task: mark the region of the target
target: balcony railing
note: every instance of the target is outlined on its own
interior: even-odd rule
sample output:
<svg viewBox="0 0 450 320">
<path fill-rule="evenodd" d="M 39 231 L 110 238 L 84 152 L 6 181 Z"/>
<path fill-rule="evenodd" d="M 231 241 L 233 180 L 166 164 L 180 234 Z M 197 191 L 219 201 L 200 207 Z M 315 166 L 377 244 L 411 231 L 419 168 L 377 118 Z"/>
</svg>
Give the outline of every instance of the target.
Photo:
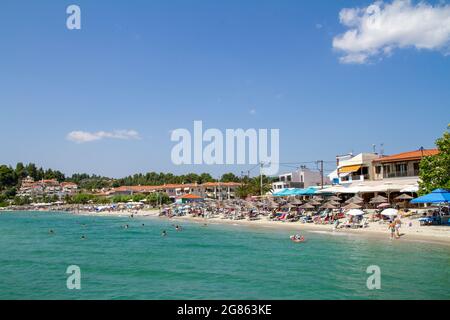
<svg viewBox="0 0 450 320">
<path fill-rule="evenodd" d="M 412 171 L 397 171 L 383 174 L 383 178 L 392 178 L 407 177 L 418 176 L 419 174 L 419 170 L 414 170 Z"/>
<path fill-rule="evenodd" d="M 360 181 L 369 180 L 369 174 L 365 174 L 363 175 L 350 175 L 341 179 L 343 183 L 344 182 L 351 182 Z"/>
</svg>

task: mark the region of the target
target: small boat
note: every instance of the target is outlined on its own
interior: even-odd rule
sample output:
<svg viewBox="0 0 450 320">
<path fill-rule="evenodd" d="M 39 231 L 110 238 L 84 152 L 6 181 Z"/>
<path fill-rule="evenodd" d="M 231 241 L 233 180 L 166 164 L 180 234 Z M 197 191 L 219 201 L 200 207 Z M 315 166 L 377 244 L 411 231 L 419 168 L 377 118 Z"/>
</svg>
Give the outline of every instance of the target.
<svg viewBox="0 0 450 320">
<path fill-rule="evenodd" d="M 295 235 L 291 235 L 293 236 L 290 236 L 290 240 L 296 243 L 300 243 L 305 241 L 304 237 L 302 236 L 299 238 L 298 239 Z"/>
</svg>

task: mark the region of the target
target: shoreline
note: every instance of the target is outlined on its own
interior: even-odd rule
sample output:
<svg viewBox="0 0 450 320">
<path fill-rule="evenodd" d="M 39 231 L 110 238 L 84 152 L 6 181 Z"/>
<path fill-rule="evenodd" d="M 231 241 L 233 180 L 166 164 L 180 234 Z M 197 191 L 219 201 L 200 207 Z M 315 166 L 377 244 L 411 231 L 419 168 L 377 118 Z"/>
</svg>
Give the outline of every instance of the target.
<svg viewBox="0 0 450 320">
<path fill-rule="evenodd" d="M 153 210 L 130 210 L 118 212 L 62 211 L 28 210 L 23 210 L 26 212 L 68 213 L 73 215 L 103 217 L 128 217 L 133 214 L 137 218 L 156 218 L 169 221 L 182 221 L 200 224 L 210 224 L 236 226 L 243 226 L 249 228 L 254 228 L 270 230 L 302 231 L 320 233 L 328 235 L 343 235 L 356 236 L 374 239 L 382 239 L 389 240 L 389 232 L 386 224 L 380 224 L 377 222 L 370 222 L 367 228 L 361 229 L 342 229 L 334 230 L 333 225 L 327 224 L 324 225 L 320 224 L 293 222 L 289 222 L 271 221 L 264 218 L 257 220 L 235 220 L 216 218 L 201 218 L 189 216 L 170 217 L 159 216 L 159 209 Z M 420 226 L 418 220 L 413 220 L 406 218 L 401 219 L 403 223 L 400 232 L 402 237 L 391 241 L 426 242 L 440 244 L 450 246 L 450 227 L 446 226 Z M 0 211 L 14 213 L 15 211 Z M 409 226 L 410 221 L 412 225 Z"/>
<path fill-rule="evenodd" d="M 332 236 L 337 234 L 342 235 L 355 236 L 373 239 L 382 239 L 389 240 L 389 233 L 386 225 L 385 231 L 378 229 L 371 229 L 370 227 L 362 229 L 343 229 L 333 230 L 333 225 L 323 225 L 293 222 L 292 223 L 263 220 L 250 221 L 246 220 L 232 220 L 216 218 L 207 219 L 190 217 L 178 217 L 170 218 L 158 217 L 163 219 L 172 220 L 184 221 L 188 222 L 214 224 L 221 225 L 242 226 L 250 228 L 295 231 L 299 232 L 302 231 L 325 234 Z M 425 242 L 439 244 L 450 246 L 450 228 L 447 230 L 442 229 L 436 234 L 425 233 L 418 234 L 413 230 L 408 231 L 409 227 L 401 227 L 401 238 L 392 241 Z M 436 231 L 434 230 L 426 230 L 429 231 Z"/>
</svg>

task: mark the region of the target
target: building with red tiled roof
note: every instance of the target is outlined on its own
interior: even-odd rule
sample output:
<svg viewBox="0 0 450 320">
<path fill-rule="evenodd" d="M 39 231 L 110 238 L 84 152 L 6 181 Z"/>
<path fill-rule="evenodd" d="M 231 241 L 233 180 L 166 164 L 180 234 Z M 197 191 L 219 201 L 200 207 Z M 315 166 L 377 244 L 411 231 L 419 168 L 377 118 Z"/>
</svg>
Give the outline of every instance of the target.
<svg viewBox="0 0 450 320">
<path fill-rule="evenodd" d="M 195 202 L 199 202 L 205 200 L 201 196 L 193 194 L 186 194 L 178 196 L 177 196 L 175 201 L 178 203 L 186 203 Z"/>
<path fill-rule="evenodd" d="M 223 186 L 230 187 L 237 187 L 241 185 L 241 183 L 233 182 L 208 182 L 201 185 L 203 187 L 219 187 Z"/>
<path fill-rule="evenodd" d="M 420 150 L 405 152 L 389 156 L 387 156 L 381 157 L 372 161 L 375 163 L 386 163 L 402 161 L 412 161 L 421 160 L 422 157 L 424 157 L 438 154 L 440 150 L 436 149 L 423 149 L 425 150 Z"/>
<path fill-rule="evenodd" d="M 413 151 L 405 152 L 388 156 L 381 157 L 373 160 L 374 180 L 379 180 L 383 179 L 407 177 L 417 177 L 419 174 L 419 164 L 422 158 L 425 157 L 435 155 L 439 153 L 439 149 L 422 149 Z"/>
<path fill-rule="evenodd" d="M 194 194 L 204 198 L 206 197 L 220 199 L 230 199 L 235 197 L 234 193 L 236 188 L 240 186 L 240 183 L 230 182 L 209 182 L 202 184 L 170 184 L 155 186 L 123 186 L 115 188 L 109 191 L 109 195 L 130 195 L 138 193 L 148 194 L 154 192 L 164 192 L 171 198 L 175 199 L 180 196 L 186 194 Z"/>
<path fill-rule="evenodd" d="M 71 195 L 77 192 L 78 187 L 77 184 L 70 182 L 64 182 L 60 183 L 55 179 L 50 179 L 35 181 L 30 177 L 25 177 L 21 182 L 21 186 L 18 192 L 18 196 L 29 197 L 56 196 L 62 198 L 67 195 Z"/>
</svg>

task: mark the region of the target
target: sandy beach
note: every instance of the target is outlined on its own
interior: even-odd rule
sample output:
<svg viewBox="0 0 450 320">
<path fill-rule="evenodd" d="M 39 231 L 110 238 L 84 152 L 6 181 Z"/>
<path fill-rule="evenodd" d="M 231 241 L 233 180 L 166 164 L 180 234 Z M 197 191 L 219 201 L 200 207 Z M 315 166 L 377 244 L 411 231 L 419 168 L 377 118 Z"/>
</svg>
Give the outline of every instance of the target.
<svg viewBox="0 0 450 320">
<path fill-rule="evenodd" d="M 127 210 L 118 212 L 85 212 L 81 211 L 75 214 L 81 215 L 100 216 L 112 216 L 129 217 L 132 215 L 138 218 L 148 218 L 178 221 L 184 221 L 205 224 L 222 224 L 240 226 L 244 226 L 250 228 L 259 228 L 283 230 L 287 230 L 298 233 L 305 231 L 312 232 L 329 233 L 330 235 L 343 234 L 354 235 L 364 237 L 369 237 L 375 239 L 389 239 L 388 225 L 386 223 L 370 222 L 366 228 L 360 229 L 340 229 L 334 230 L 333 225 L 295 222 L 288 222 L 272 221 L 264 217 L 258 220 L 254 220 L 250 221 L 245 219 L 239 220 L 234 220 L 218 218 L 203 218 L 193 217 L 190 215 L 170 218 L 164 217 L 159 217 L 159 210 Z M 401 237 L 393 241 L 423 241 L 444 244 L 450 246 L 450 228 L 446 226 L 421 226 L 418 220 L 406 218 L 402 218 L 402 226 L 400 230 Z"/>
</svg>

